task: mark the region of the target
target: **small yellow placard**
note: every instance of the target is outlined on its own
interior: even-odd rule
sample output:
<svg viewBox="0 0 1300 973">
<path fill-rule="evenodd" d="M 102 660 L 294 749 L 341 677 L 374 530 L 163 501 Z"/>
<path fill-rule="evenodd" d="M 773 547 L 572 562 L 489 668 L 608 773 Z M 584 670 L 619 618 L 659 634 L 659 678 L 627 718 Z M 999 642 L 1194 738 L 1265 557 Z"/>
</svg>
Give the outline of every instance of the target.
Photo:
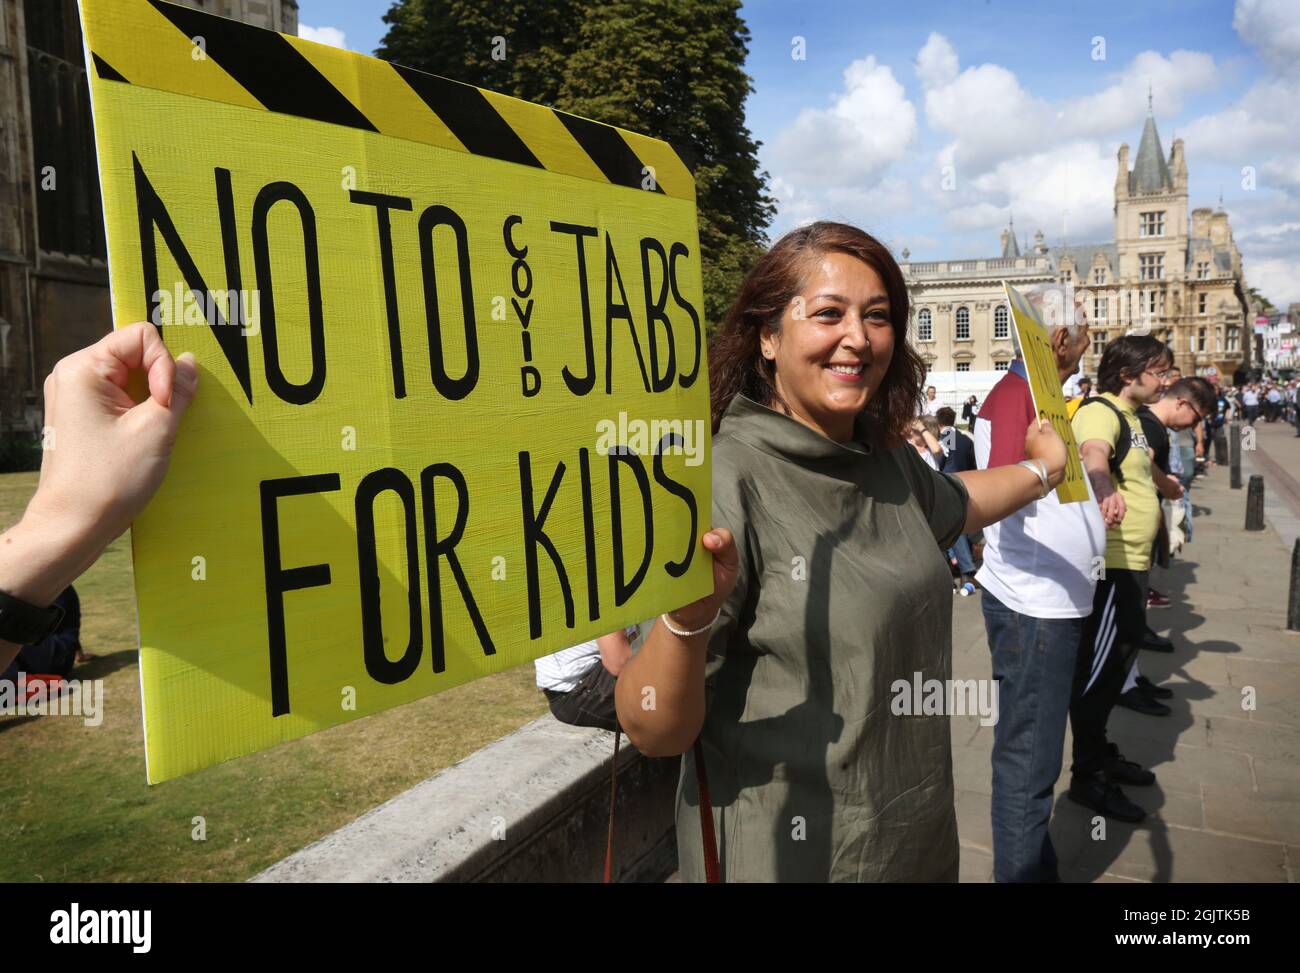
<svg viewBox="0 0 1300 973">
<path fill-rule="evenodd" d="M 1003 281 L 1029 382 L 1036 413 L 1039 417 L 1048 419 L 1066 444 L 1067 457 L 1066 476 L 1055 490 L 1061 504 L 1089 500 L 1089 495 L 1077 443 L 1068 417 L 1055 355 L 1052 349 L 1048 330 L 1035 307 L 1018 290 Z"/>
</svg>

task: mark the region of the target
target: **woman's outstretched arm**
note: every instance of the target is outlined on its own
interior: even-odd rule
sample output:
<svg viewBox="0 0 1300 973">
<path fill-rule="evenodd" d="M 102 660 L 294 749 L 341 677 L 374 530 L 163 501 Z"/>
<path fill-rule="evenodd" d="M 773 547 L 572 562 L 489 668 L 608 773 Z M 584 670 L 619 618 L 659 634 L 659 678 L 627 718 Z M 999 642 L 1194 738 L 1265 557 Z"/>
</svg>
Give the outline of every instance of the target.
<svg viewBox="0 0 1300 973">
<path fill-rule="evenodd" d="M 1040 497 L 1043 483 L 1034 472 L 1018 464 L 1013 464 L 984 470 L 967 471 L 955 474 L 963 481 L 969 496 L 967 515 L 963 533 L 972 533 L 999 521 Z M 1066 466 L 1066 447 L 1064 441 L 1046 419 L 1031 422 L 1025 438 L 1025 454 L 1027 458 L 1040 460 L 1044 465 L 1050 485 L 1054 488 L 1063 480 Z"/>
<path fill-rule="evenodd" d="M 713 556 L 714 593 L 667 614 L 674 629 L 691 632 L 706 629 L 693 636 L 683 637 L 670 633 L 662 618 L 657 619 L 641 650 L 630 659 L 619 674 L 615 698 L 619 722 L 632 744 L 646 756 L 672 756 L 688 750 L 701 730 L 705 714 L 704 683 L 705 664 L 711 624 L 735 586 L 738 570 L 738 555 L 732 533 L 723 527 L 705 532 L 700 542 Z"/>
</svg>

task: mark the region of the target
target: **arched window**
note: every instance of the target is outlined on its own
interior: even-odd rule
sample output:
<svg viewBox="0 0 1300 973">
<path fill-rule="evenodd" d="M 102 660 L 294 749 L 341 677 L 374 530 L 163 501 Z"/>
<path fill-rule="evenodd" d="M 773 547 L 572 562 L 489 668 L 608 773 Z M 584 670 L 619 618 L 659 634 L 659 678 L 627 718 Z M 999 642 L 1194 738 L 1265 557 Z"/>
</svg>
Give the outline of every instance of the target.
<svg viewBox="0 0 1300 973">
<path fill-rule="evenodd" d="M 933 340 L 932 314 L 928 308 L 924 308 L 918 311 L 917 320 L 917 341 L 929 341 Z"/>
<path fill-rule="evenodd" d="M 1007 308 L 1005 304 L 999 304 L 994 311 L 994 339 L 1005 339 L 1009 338 L 1009 325 Z"/>
<path fill-rule="evenodd" d="M 955 336 L 957 340 L 966 340 L 970 338 L 970 313 L 968 308 L 964 307 L 959 307 L 956 312 L 956 332 Z"/>
</svg>

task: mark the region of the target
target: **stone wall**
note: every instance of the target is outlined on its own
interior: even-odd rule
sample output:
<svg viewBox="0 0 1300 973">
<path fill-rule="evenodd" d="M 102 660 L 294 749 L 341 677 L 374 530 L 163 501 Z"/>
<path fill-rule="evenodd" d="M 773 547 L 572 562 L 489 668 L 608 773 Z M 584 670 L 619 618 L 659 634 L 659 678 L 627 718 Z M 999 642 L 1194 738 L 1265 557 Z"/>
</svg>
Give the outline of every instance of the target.
<svg viewBox="0 0 1300 973">
<path fill-rule="evenodd" d="M 548 714 L 442 771 L 254 877 L 254 882 L 469 882 L 599 882 L 602 878 L 607 834 L 613 737 L 609 732 L 561 725 Z M 615 881 L 661 882 L 677 869 L 673 814 L 680 758 L 646 758 L 624 742 L 620 752 L 615 822 Z"/>
</svg>

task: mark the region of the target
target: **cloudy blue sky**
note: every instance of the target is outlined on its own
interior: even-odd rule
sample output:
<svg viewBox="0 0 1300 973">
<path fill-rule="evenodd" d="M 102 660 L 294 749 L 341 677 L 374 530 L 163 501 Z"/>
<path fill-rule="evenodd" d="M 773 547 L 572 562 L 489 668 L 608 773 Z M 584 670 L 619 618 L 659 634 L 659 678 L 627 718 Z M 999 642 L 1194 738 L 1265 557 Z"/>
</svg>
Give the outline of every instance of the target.
<svg viewBox="0 0 1300 973">
<path fill-rule="evenodd" d="M 994 255 L 1010 213 L 1022 238 L 1041 228 L 1049 244 L 1112 239 L 1116 150 L 1125 141 L 1135 152 L 1146 113 L 1148 85 L 1166 155 L 1175 136 L 1185 139 L 1192 207 L 1224 203 L 1243 253 L 1247 280 L 1278 305 L 1300 300 L 1300 0 L 1097 0 L 1081 5 L 1003 0 L 922 0 L 908 4 L 855 0 L 752 0 L 742 10 L 752 33 L 748 68 L 756 88 L 747 105 L 747 124 L 763 144 L 761 158 L 780 206 L 773 233 L 818 216 L 860 224 L 918 260 Z M 385 31 L 386 0 L 299 0 L 302 35 L 371 54 Z"/>
</svg>

